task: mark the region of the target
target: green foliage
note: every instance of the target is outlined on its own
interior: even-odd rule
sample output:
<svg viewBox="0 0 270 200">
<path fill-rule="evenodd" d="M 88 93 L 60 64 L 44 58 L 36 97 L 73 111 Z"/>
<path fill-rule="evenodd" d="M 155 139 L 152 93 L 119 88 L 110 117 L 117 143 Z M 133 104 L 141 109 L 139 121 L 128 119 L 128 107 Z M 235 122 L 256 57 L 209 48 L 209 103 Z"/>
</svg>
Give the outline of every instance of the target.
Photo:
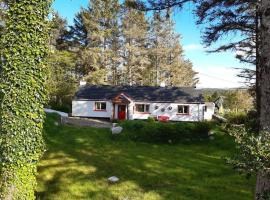
<svg viewBox="0 0 270 200">
<path fill-rule="evenodd" d="M 222 158 L 230 156 L 234 150 L 234 144 L 231 138 L 226 135 L 216 135 L 216 140 L 206 140 L 198 142 L 194 141 L 182 143 L 177 145 L 164 145 L 136 142 L 124 140 L 111 140 L 111 132 L 107 129 L 100 129 L 88 127 L 83 128 L 71 126 L 56 126 L 55 121 L 59 122 L 59 117 L 50 114 L 47 119 L 44 128 L 48 150 L 39 164 L 37 199 L 44 200 L 114 200 L 118 199 L 143 200 L 241 200 L 252 199 L 255 182 L 254 178 L 248 179 L 234 171 L 230 166 L 225 165 Z M 120 181 L 116 184 L 108 184 L 107 178 L 113 175 L 119 177 Z"/>
<path fill-rule="evenodd" d="M 147 84 L 159 86 L 163 81 L 166 85 L 173 86 L 177 86 L 181 87 L 186 86 L 193 86 L 197 84 L 196 74 L 191 67 L 193 67 L 192 63 L 184 58 L 184 52 L 180 43 L 180 35 L 175 32 L 175 25 L 172 19 L 166 14 L 162 14 L 162 12 L 154 13 L 149 27 L 148 40 L 148 55 L 150 60 L 150 64 L 143 76 L 145 80 L 143 81 Z"/>
<path fill-rule="evenodd" d="M 180 123 L 166 123 L 156 122 L 152 120 L 143 121 L 137 120 L 135 121 L 126 121 L 119 124 L 124 128 L 124 132 L 121 136 L 135 141 L 139 141 L 153 143 L 177 143 L 189 140 L 207 139 L 209 131 L 215 126 L 212 122 L 208 122 Z"/>
<path fill-rule="evenodd" d="M 77 15 L 74 21 L 74 26 L 71 27 L 71 32 L 73 40 L 74 46 L 77 50 L 78 55 L 77 59 L 78 71 L 88 83 L 95 84 L 104 84 L 109 83 L 108 76 L 112 76 L 111 85 L 116 83 L 115 77 L 117 74 L 116 68 L 121 64 L 119 63 L 120 57 L 120 47 L 119 45 L 120 35 L 118 34 L 120 27 L 118 23 L 119 19 L 118 17 L 120 9 L 120 5 L 118 0 L 90 0 L 88 7 L 81 10 Z"/>
<path fill-rule="evenodd" d="M 65 112 L 71 112 L 71 105 L 72 99 L 77 89 L 78 80 L 75 75 L 75 67 L 76 67 L 75 63 L 76 59 L 75 56 L 76 56 L 73 52 L 65 51 L 60 51 L 56 50 L 49 54 L 49 60 L 48 64 L 49 68 L 49 74 L 50 74 L 48 82 L 49 101 L 49 105 L 51 108 Z"/>
<path fill-rule="evenodd" d="M 269 171 L 270 165 L 270 136 L 269 132 L 263 131 L 259 131 L 259 128 L 257 114 L 254 110 L 243 116 L 245 117 L 243 119 L 244 124 L 240 125 L 235 125 L 231 123 L 227 125 L 228 132 L 234 137 L 237 145 L 237 150 L 236 154 L 232 157 L 228 159 L 228 163 L 234 166 L 235 169 L 241 172 L 245 173 L 249 176 L 256 174 L 262 179 L 267 180 L 270 175 Z M 260 194 L 256 194 L 256 199 L 262 199 L 269 200 L 269 190 L 266 190 Z"/>
<path fill-rule="evenodd" d="M 196 74 L 192 68 L 192 63 L 184 58 L 183 50 L 180 44 L 180 36 L 175 33 L 173 21 L 162 14 L 157 17 L 150 20 L 144 12 L 134 9 L 125 6 L 125 1 L 113 0 L 90 0 L 88 8 L 83 9 L 75 16 L 74 23 L 70 31 L 71 38 L 68 42 L 72 44 L 71 49 L 77 51 L 77 71 L 88 83 L 93 84 L 130 85 L 159 85 L 163 82 L 170 86 L 193 86 L 197 83 Z M 124 5 L 121 7 L 120 2 Z"/>
<path fill-rule="evenodd" d="M 228 123 L 237 124 L 245 124 L 247 121 L 247 113 L 241 112 L 242 113 L 231 112 L 230 113 L 226 113 L 224 117 L 228 120 Z"/>
<path fill-rule="evenodd" d="M 225 117 L 228 121 L 229 127 L 232 125 L 241 125 L 245 127 L 250 130 L 254 131 L 254 132 L 258 131 L 258 125 L 257 112 L 254 110 L 252 110 L 248 112 L 240 112 L 238 113 L 234 112 L 230 112 L 225 114 Z"/>
<path fill-rule="evenodd" d="M 148 51 L 147 46 L 148 38 L 148 34 L 147 30 L 149 26 L 149 24 L 144 13 L 144 12 L 128 8 L 124 8 L 124 12 L 122 18 L 122 25 L 123 45 L 122 47 L 124 63 L 124 68 L 122 77 L 123 81 L 123 84 L 130 85 L 136 84 L 141 86 L 146 80 L 144 76 L 146 72 L 149 65 Z"/>
<path fill-rule="evenodd" d="M 44 150 L 44 145 L 42 135 L 44 113 L 43 106 L 47 99 L 47 90 L 45 86 L 48 72 L 43 60 L 46 56 L 48 51 L 48 24 L 46 20 L 49 12 L 51 1 L 47 0 L 42 1 L 36 0 L 24 0 L 18 1 L 12 0 L 7 2 L 8 7 L 6 14 L 5 34 L 1 35 L 1 47 L 0 100 L 0 155 L 1 161 L 0 168 L 1 172 L 0 195 L 0 199 L 10 199 L 15 200 L 22 199 L 29 200 L 34 199 L 34 191 L 36 184 L 35 176 L 36 174 L 36 165 Z"/>
<path fill-rule="evenodd" d="M 67 21 L 60 16 L 57 12 L 53 12 L 52 14 L 53 16 L 52 20 L 50 22 L 50 46 L 58 50 L 68 50 L 70 43 L 69 39 L 70 35 L 69 31 L 68 30 L 68 26 Z"/>
<path fill-rule="evenodd" d="M 242 113 L 244 112 L 246 113 L 251 110 L 254 109 L 254 99 L 251 94 L 249 90 L 245 89 L 237 89 L 235 90 L 205 90 L 204 93 L 204 97 L 207 101 L 212 102 L 216 101 L 220 96 L 224 100 L 223 105 L 224 108 L 226 112 Z"/>
<path fill-rule="evenodd" d="M 230 163 L 235 166 L 236 169 L 243 172 L 247 172 L 250 175 L 257 172 L 268 172 L 270 165 L 270 137 L 269 133 L 265 133 L 264 137 L 262 137 L 258 134 L 249 129 L 244 126 L 231 126 L 229 129 L 229 133 L 234 137 L 237 144 L 238 152 L 233 158 L 229 160 L 229 164 Z"/>
<path fill-rule="evenodd" d="M 156 118 L 152 117 L 148 117 L 147 122 L 152 123 L 150 122 L 155 122 L 156 120 Z"/>
</svg>

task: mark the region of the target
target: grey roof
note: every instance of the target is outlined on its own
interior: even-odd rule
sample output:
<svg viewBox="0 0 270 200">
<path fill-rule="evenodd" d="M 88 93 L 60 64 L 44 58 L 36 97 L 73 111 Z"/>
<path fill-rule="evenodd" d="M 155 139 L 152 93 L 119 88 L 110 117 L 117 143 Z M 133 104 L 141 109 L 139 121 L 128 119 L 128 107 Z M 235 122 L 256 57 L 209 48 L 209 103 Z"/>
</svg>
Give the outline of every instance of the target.
<svg viewBox="0 0 270 200">
<path fill-rule="evenodd" d="M 134 101 L 149 102 L 159 102 L 192 103 L 204 103 L 204 99 L 201 91 L 196 89 L 192 87 L 163 87 L 141 86 L 118 86 L 96 85 L 87 85 L 82 87 L 81 87 L 75 95 L 74 100 L 111 100 L 118 95 L 122 93 L 126 95 Z"/>
</svg>

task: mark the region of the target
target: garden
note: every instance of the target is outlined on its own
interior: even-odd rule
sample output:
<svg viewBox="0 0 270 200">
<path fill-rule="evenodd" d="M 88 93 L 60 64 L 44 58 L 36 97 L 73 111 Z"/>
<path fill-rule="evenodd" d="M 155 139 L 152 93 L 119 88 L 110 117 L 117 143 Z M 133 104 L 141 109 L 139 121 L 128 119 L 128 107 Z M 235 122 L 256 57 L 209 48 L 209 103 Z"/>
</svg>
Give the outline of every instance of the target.
<svg viewBox="0 0 270 200">
<path fill-rule="evenodd" d="M 179 140 L 184 137 L 171 137 L 172 142 L 168 143 L 165 136 L 166 142 L 161 142 L 162 130 L 172 126 L 170 131 L 176 135 L 175 127 L 181 127 L 181 132 L 186 129 L 180 124 L 161 124 L 157 122 L 141 121 L 123 122 L 124 132 L 119 137 L 111 135 L 110 129 L 86 128 L 60 125 L 58 116 L 50 113 L 46 120 L 44 133 L 47 145 L 47 150 L 38 167 L 38 182 L 37 199 L 44 200 L 76 199 L 85 200 L 90 199 L 99 200 L 126 199 L 139 200 L 143 199 L 152 200 L 174 199 L 189 200 L 225 200 L 230 199 L 243 200 L 252 198 L 256 180 L 252 177 L 248 179 L 245 175 L 237 173 L 230 165 L 226 165 L 225 159 L 233 154 L 235 150 L 234 140 L 215 125 L 215 139 L 200 138 Z M 143 130 L 151 134 L 150 128 L 158 131 L 154 131 L 158 136 L 156 141 L 150 141 L 148 137 L 142 137 Z M 118 183 L 110 184 L 107 179 L 113 175 L 120 179 Z M 128 131 L 135 133 L 138 129 L 138 139 L 130 137 Z M 196 130 L 194 125 L 186 124 L 187 128 Z"/>
</svg>

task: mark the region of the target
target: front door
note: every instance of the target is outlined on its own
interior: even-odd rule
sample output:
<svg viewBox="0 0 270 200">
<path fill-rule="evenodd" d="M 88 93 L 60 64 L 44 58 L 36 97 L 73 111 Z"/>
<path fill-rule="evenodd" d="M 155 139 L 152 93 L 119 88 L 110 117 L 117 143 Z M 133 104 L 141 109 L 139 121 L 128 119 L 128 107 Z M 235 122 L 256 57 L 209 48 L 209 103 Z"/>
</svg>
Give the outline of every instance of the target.
<svg viewBox="0 0 270 200">
<path fill-rule="evenodd" d="M 126 105 L 118 105 L 118 119 L 121 120 L 125 120 L 126 118 Z"/>
</svg>

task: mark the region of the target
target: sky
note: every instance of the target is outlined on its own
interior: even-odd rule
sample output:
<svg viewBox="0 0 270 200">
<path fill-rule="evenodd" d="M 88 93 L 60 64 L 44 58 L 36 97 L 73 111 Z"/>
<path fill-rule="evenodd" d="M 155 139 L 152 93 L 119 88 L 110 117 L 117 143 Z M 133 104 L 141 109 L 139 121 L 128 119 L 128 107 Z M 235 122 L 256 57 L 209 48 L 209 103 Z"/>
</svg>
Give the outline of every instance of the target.
<svg viewBox="0 0 270 200">
<path fill-rule="evenodd" d="M 195 23 L 196 20 L 194 15 L 192 13 L 192 5 L 187 4 L 183 10 L 175 12 L 173 15 L 176 24 L 175 27 L 175 31 L 181 35 L 181 44 L 184 50 L 185 58 L 190 60 L 193 64 L 193 67 L 196 72 L 198 72 L 199 81 L 198 88 L 233 88 L 240 87 L 244 86 L 243 79 L 237 77 L 239 71 L 234 68 L 242 68 L 246 66 L 241 63 L 235 58 L 235 52 L 215 53 L 207 53 L 206 50 L 202 44 L 201 36 L 201 32 L 202 28 L 197 26 Z M 86 7 L 88 4 L 88 0 L 55 0 L 53 7 L 62 17 L 66 18 L 69 24 L 72 25 L 75 14 L 80 11 L 80 7 Z M 230 40 L 227 37 L 226 40 Z M 228 42 L 224 40 L 223 42 Z"/>
</svg>

